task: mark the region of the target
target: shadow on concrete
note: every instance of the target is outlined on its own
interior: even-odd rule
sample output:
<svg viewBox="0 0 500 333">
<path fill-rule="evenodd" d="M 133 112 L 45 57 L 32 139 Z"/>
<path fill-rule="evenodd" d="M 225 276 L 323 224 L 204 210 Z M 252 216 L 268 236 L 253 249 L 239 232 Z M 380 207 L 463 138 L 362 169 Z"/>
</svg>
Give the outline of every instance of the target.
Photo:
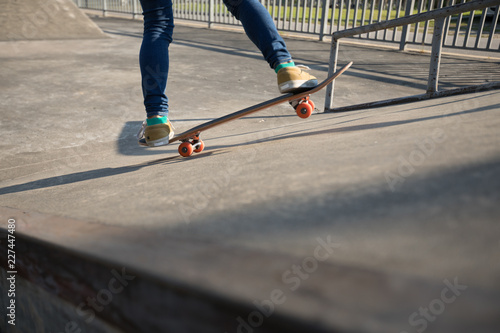
<svg viewBox="0 0 500 333">
<path fill-rule="evenodd" d="M 498 90 L 489 92 L 482 93 L 478 95 L 470 94 L 460 99 L 455 99 L 446 101 L 446 99 L 438 99 L 434 100 L 434 104 L 429 107 L 437 107 L 452 106 L 457 103 L 464 102 L 470 102 L 474 100 L 488 98 L 493 95 L 498 94 Z M 403 110 L 399 110 L 393 113 L 399 113 L 413 111 L 422 109 L 418 106 L 414 106 Z M 460 112 L 460 114 L 469 113 L 473 112 L 473 110 L 466 111 Z M 366 112 L 372 112 L 376 109 L 367 109 Z M 419 103 L 413 103 L 417 105 Z M 446 118 L 446 115 L 442 116 Z M 349 110 L 345 112 L 350 112 Z M 343 113 L 342 111 L 338 113 Z M 494 108 L 494 106 L 491 107 Z"/>
<path fill-rule="evenodd" d="M 237 146 L 252 145 L 264 142 L 278 141 L 293 138 L 308 137 L 318 135 L 338 133 L 366 130 L 396 126 L 431 120 L 442 119 L 472 113 L 488 111 L 500 108 L 500 103 L 462 112 L 458 112 L 444 115 L 439 115 L 407 120 L 384 122 L 370 124 L 350 126 L 307 132 L 300 130 L 288 134 L 282 135 L 282 134 L 263 139 L 251 141 L 243 144 L 231 145 L 226 145 L 212 146 L 212 148 L 225 148 Z"/>
<path fill-rule="evenodd" d="M 341 49 L 347 57 L 353 58 L 354 62 L 352 69 L 343 75 L 380 83 L 413 88 L 424 91 L 427 89 L 429 56 L 416 53 L 403 53 L 397 50 L 382 50 L 369 46 L 362 46 L 349 44 Z M 443 55 L 442 59 L 440 81 L 440 89 L 449 89 L 495 81 L 500 81 L 500 68 L 497 63 L 479 59 L 457 59 L 456 57 Z M 239 57 L 259 60 L 263 59 L 259 51 L 239 32 L 231 32 L 238 37 L 238 41 L 242 46 L 229 45 L 218 40 L 210 43 L 210 39 L 217 39 L 217 33 L 223 33 L 227 35 L 228 31 L 213 30 L 201 27 L 193 28 L 195 34 L 174 32 L 174 44 L 210 52 L 227 54 Z M 297 49 L 296 43 L 302 41 L 293 39 L 286 41 L 296 62 L 304 64 L 317 71 L 328 72 L 328 58 L 324 56 L 322 61 L 298 56 L 300 48 L 295 52 L 293 48 Z M 105 25 L 101 28 L 108 34 L 138 38 L 142 38 L 142 31 L 137 31 L 137 26 L 120 24 L 120 19 L 116 19 L 118 24 L 112 25 Z M 397 64 L 373 62 L 357 62 L 355 58 L 362 54 L 381 52 L 404 56 L 404 60 L 400 59 Z M 318 47 L 318 54 L 324 54 L 326 50 L 322 47 Z M 324 47 L 325 43 L 308 41 L 309 44 L 320 43 Z M 313 55 L 315 50 L 309 50 Z M 468 67 L 472 70 L 462 70 Z"/>
<path fill-rule="evenodd" d="M 8 186 L 0 189 L 0 195 L 23 192 L 33 190 L 48 188 L 96 179 L 110 177 L 122 174 L 131 173 L 147 167 L 160 164 L 169 165 L 169 164 L 185 162 L 191 160 L 210 156 L 217 153 L 216 151 L 212 151 L 208 152 L 203 152 L 192 156 L 188 159 L 182 157 L 178 155 L 172 156 L 134 165 L 126 166 L 115 168 L 104 168 L 51 177 L 16 185 Z"/>
<path fill-rule="evenodd" d="M 177 151 L 177 145 L 170 145 L 162 147 L 152 148 L 139 146 L 137 142 L 136 134 L 142 123 L 141 121 L 128 121 L 124 125 L 117 141 L 117 152 L 122 155 L 129 156 L 148 156 L 166 154 L 170 154 Z M 293 113 L 289 114 L 283 115 L 274 115 L 270 116 L 266 115 L 260 116 L 247 116 L 239 119 L 275 119 L 284 117 L 285 118 L 289 117 L 292 118 L 298 117 Z M 216 118 L 195 118 L 193 119 L 172 119 L 173 125 L 176 126 L 176 122 L 193 122 L 202 123 L 210 121 Z M 176 128 L 176 133 L 179 133 L 180 128 Z M 182 130 L 189 130 L 186 127 Z M 190 128 L 195 126 L 190 126 Z M 245 133 L 240 134 L 244 135 Z"/>
<path fill-rule="evenodd" d="M 341 224 L 350 221 L 357 221 L 361 223 L 372 223 L 378 227 L 398 221 L 398 223 L 409 219 L 416 223 L 415 228 L 418 224 L 425 225 L 432 222 L 415 216 L 411 217 L 407 215 L 408 211 L 392 209 L 405 206 L 413 211 L 423 207 L 439 206 L 441 211 L 455 212 L 466 211 L 468 206 L 475 206 L 474 210 L 482 211 L 487 215 L 492 215 L 491 210 L 483 209 L 482 205 L 494 204 L 500 200 L 500 158 L 468 165 L 452 167 L 418 179 L 408 177 L 394 191 L 381 182 L 376 191 L 370 192 L 360 191 L 354 194 L 341 188 L 322 197 L 298 194 L 301 199 L 285 194 L 288 198 L 282 201 L 263 198 L 256 203 L 263 210 L 254 210 L 253 205 L 232 215 L 209 217 L 204 215 L 198 224 L 194 220 L 183 226 L 174 226 L 173 229 L 180 228 L 196 229 L 199 233 L 225 230 L 231 232 L 235 231 L 244 238 L 247 231 L 265 234 L 272 229 L 276 232 L 283 232 L 284 228 L 275 228 L 281 219 L 303 222 L 287 224 L 287 232 L 294 230 L 299 233 L 314 226 Z M 213 228 L 216 222 L 241 224 L 241 228 Z M 437 212 L 430 209 L 426 211 L 415 212 L 415 214 L 423 216 Z M 398 212 L 388 221 L 381 216 L 392 214 Z M 469 193 L 465 196 L 460 195 L 465 190 Z M 499 212 L 500 208 L 488 207 Z M 236 215 L 245 216 L 241 221 Z M 467 213 L 474 215 L 471 210 Z M 488 198 L 487 201 L 480 198 Z M 314 215 L 315 219 L 309 219 Z"/>
<path fill-rule="evenodd" d="M 349 186 L 327 189 L 319 195 L 300 193 L 287 193 L 285 188 L 280 196 L 270 197 L 264 195 L 255 197 L 251 204 L 234 211 L 208 215 L 202 209 L 198 210 L 194 206 L 185 217 L 186 223 L 165 227 L 162 232 L 180 235 L 211 237 L 231 240 L 237 243 L 239 238 L 249 241 L 255 238 L 259 242 L 263 242 L 263 237 L 288 237 L 287 235 L 321 234 L 322 228 L 330 228 L 332 235 L 363 227 L 365 233 L 381 234 L 386 233 L 423 233 L 427 230 L 434 232 L 445 232 L 449 229 L 447 212 L 452 212 L 454 223 L 462 224 L 466 227 L 477 228 L 477 232 L 486 228 L 494 216 L 498 216 L 500 209 L 496 203 L 500 200 L 500 158 L 489 160 L 442 168 L 437 172 L 425 175 L 402 177 L 394 187 L 389 186 L 382 175 L 378 184 L 359 188 L 352 192 Z M 497 234 L 492 233 L 490 239 L 484 239 L 484 243 L 498 244 Z M 468 235 L 459 233 L 458 244 L 462 238 L 465 246 Z M 206 200 L 218 200 L 215 195 Z M 223 192 L 225 188 L 220 188 L 215 194 Z"/>
<path fill-rule="evenodd" d="M 412 62 L 414 54 L 405 55 L 410 58 L 406 63 L 391 64 L 369 63 L 356 64 L 353 66 L 358 72 L 351 71 L 346 74 L 351 76 L 384 83 L 400 85 L 426 90 L 429 72 L 428 64 L 425 60 L 425 56 L 419 55 L 419 61 Z M 483 84 L 489 82 L 500 81 L 500 66 L 496 63 L 476 59 L 472 60 L 443 56 L 440 69 L 439 84 L 440 90 L 458 88 L 473 85 Z M 469 67 L 472 70 L 462 70 Z M 399 51 L 386 51 L 384 52 L 397 52 Z M 420 81 L 423 83 L 418 83 L 413 81 Z"/>
<path fill-rule="evenodd" d="M 346 132 L 367 130 L 409 124 L 417 122 L 447 118 L 467 114 L 494 110 L 500 108 L 500 103 L 477 108 L 462 112 L 457 112 L 449 114 L 432 116 L 406 120 L 385 122 L 370 124 L 349 126 L 308 132 L 301 130 L 283 135 L 276 135 L 268 138 L 255 140 L 240 144 L 211 146 L 209 151 L 205 151 L 199 154 L 196 154 L 187 159 L 183 158 L 176 154 L 172 156 L 134 165 L 115 168 L 105 168 L 80 172 L 47 178 L 16 185 L 0 188 L 0 195 L 14 193 L 75 183 L 93 179 L 104 178 L 126 173 L 131 173 L 152 165 L 177 163 L 205 157 L 215 154 L 224 153 L 221 149 L 258 144 L 264 142 L 274 142 L 282 140 L 319 135 Z M 140 155 L 163 154 L 167 152 L 163 151 L 153 150 L 137 146 L 136 138 L 130 133 L 122 133 L 120 137 L 125 138 L 117 141 L 119 153 L 125 155 Z M 136 128 L 140 126 L 141 122 L 132 122 L 134 126 L 130 126 L 130 121 L 122 129 Z M 416 108 L 411 108 L 400 112 L 413 110 Z M 359 119 L 354 119 L 346 122 L 352 122 Z M 443 105 L 448 103 L 442 103 L 437 105 Z"/>
<path fill-rule="evenodd" d="M 372 124 L 349 126 L 322 130 L 304 133 L 303 130 L 298 131 L 284 135 L 278 135 L 263 139 L 256 140 L 241 144 L 211 146 L 210 149 L 216 149 L 234 147 L 287 139 L 292 138 L 305 137 L 317 135 L 347 132 L 374 129 L 402 125 L 416 122 L 440 119 L 472 113 L 493 110 L 499 108 L 500 104 L 496 104 L 488 106 L 450 114 L 433 116 L 414 119 L 378 123 Z M 172 146 L 166 146 L 169 150 L 150 149 L 138 146 L 135 136 L 135 132 L 128 129 L 139 128 L 141 124 L 138 120 L 131 122 L 127 122 L 123 127 L 120 136 L 122 139 L 117 141 L 117 149 L 119 154 L 127 156 L 131 156 L 171 154 L 173 149 Z M 297 117 L 293 114 L 288 115 L 264 116 L 256 116 L 244 117 L 240 119 L 252 119 L 288 117 Z M 262 130 L 217 137 L 218 139 L 269 131 L 269 127 Z M 198 118 L 196 119 L 177 119 L 182 122 L 191 121 L 210 121 L 214 118 Z M 446 105 L 456 103 L 457 101 L 451 101 L 432 105 L 435 107 L 444 106 Z M 315 122 L 321 123 L 322 119 L 314 120 L 314 117 L 320 117 L 317 113 L 313 118 L 308 120 L 308 124 Z M 414 107 L 399 111 L 395 113 L 407 112 L 416 110 L 420 107 Z M 474 96 L 461 99 L 458 101 L 469 101 L 479 97 Z M 359 118 L 337 123 L 338 124 L 353 122 L 361 119 Z M 377 111 L 368 110 L 363 113 L 372 113 Z M 345 116 L 339 114 L 338 119 Z"/>
<path fill-rule="evenodd" d="M 227 54 L 235 56 L 259 60 L 263 59 L 259 51 L 253 50 L 246 48 L 240 48 L 232 46 L 222 45 L 219 43 L 211 43 L 194 38 L 190 39 L 180 37 L 174 33 L 174 39 L 173 44 L 194 48 L 205 51 Z M 364 64 L 362 65 L 370 70 L 365 73 L 357 73 L 350 71 L 345 73 L 344 75 L 363 78 L 375 81 L 402 85 L 422 89 L 426 89 L 426 73 L 418 73 L 412 64 L 407 65 L 412 69 L 411 73 L 414 80 L 415 79 L 422 76 L 423 84 L 415 84 L 403 79 L 393 79 L 381 76 L 373 75 L 378 72 L 371 70 L 381 65 L 377 64 Z M 315 70 L 326 72 L 328 71 L 328 64 L 323 61 L 315 61 L 310 59 L 306 59 L 298 57 L 294 57 L 295 62 L 305 64 Z M 103 31 L 108 34 L 137 38 L 142 39 L 142 33 L 121 29 L 117 29 L 103 28 Z M 216 31 L 212 31 L 205 28 L 192 28 L 213 35 Z M 408 78 L 410 73 L 406 71 L 404 78 Z M 383 74 L 388 75 L 389 73 L 379 72 L 378 74 Z"/>
</svg>

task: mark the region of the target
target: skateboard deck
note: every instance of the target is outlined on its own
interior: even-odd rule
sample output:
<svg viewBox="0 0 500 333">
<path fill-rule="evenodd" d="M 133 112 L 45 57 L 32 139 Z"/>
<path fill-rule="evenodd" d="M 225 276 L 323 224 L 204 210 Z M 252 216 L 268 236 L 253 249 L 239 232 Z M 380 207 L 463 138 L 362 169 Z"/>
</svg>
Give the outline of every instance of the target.
<svg viewBox="0 0 500 333">
<path fill-rule="evenodd" d="M 284 94 L 275 98 L 246 108 L 196 126 L 188 130 L 173 137 L 169 142 L 170 143 L 181 141 L 178 151 L 181 156 L 188 157 L 194 152 L 201 152 L 204 148 L 204 144 L 200 137 L 200 133 L 209 129 L 225 123 L 285 102 L 290 101 L 295 101 L 294 106 L 299 117 L 304 118 L 309 117 L 314 109 L 314 104 L 309 98 L 310 95 L 319 91 L 325 87 L 335 79 L 345 72 L 352 64 L 352 61 L 334 73 L 329 77 L 314 87 L 299 92 Z"/>
</svg>

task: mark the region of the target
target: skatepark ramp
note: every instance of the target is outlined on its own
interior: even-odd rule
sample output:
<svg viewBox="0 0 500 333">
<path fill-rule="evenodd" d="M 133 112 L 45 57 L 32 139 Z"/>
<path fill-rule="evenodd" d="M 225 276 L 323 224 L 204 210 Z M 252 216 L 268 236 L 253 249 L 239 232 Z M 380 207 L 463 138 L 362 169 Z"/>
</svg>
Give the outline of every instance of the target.
<svg viewBox="0 0 500 333">
<path fill-rule="evenodd" d="M 27 40 L 60 39 L 82 39 L 105 38 L 105 35 L 96 24 L 89 19 L 71 0 L 21 0 L 17 1 L 7 0 L 0 0 L 0 41 Z"/>
</svg>

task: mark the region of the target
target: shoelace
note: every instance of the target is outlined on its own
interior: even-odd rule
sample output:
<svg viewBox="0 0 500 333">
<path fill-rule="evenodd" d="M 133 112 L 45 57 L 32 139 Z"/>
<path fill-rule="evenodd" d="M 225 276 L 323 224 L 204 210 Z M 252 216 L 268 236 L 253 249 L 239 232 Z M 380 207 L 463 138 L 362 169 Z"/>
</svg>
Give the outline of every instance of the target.
<svg viewBox="0 0 500 333">
<path fill-rule="evenodd" d="M 311 68 L 305 65 L 296 65 L 296 67 L 297 67 L 304 70 L 311 70 Z"/>
</svg>

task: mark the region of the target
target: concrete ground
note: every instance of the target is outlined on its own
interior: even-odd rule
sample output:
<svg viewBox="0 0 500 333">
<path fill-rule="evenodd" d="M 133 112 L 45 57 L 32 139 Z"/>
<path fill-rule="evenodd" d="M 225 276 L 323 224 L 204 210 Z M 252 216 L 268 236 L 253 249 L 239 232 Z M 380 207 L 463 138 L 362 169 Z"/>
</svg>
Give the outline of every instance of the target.
<svg viewBox="0 0 500 333">
<path fill-rule="evenodd" d="M 333 114 L 318 112 L 306 120 L 298 118 L 288 105 L 277 106 L 203 133 L 205 151 L 190 158 L 178 157 L 177 144 L 153 150 L 136 145 L 135 134 L 144 117 L 137 55 L 141 40 L 141 22 L 108 18 L 93 18 L 109 39 L 14 42 L 0 42 L 0 137 L 0 225 L 6 229 L 8 217 L 16 220 L 20 288 L 26 292 L 20 298 L 18 325 L 11 331 L 70 331 L 76 327 L 85 332 L 284 332 L 497 332 L 500 322 L 500 205 L 500 92 L 495 90 L 382 108 Z M 172 121 L 178 131 L 277 96 L 275 77 L 254 46 L 240 33 L 178 25 L 174 33 L 168 87 Z M 424 93 L 430 56 L 342 43 L 339 63 L 355 62 L 351 69 L 336 81 L 335 107 Z M 500 80 L 499 58 L 442 57 L 441 88 L 446 89 Z M 307 40 L 285 39 L 297 63 L 307 64 L 319 79 L 326 77 L 329 44 Z M 110 278 L 122 271 L 123 288 L 115 293 Z M 321 110 L 325 91 L 312 97 Z M 124 281 L 124 271 L 135 278 Z"/>
</svg>

